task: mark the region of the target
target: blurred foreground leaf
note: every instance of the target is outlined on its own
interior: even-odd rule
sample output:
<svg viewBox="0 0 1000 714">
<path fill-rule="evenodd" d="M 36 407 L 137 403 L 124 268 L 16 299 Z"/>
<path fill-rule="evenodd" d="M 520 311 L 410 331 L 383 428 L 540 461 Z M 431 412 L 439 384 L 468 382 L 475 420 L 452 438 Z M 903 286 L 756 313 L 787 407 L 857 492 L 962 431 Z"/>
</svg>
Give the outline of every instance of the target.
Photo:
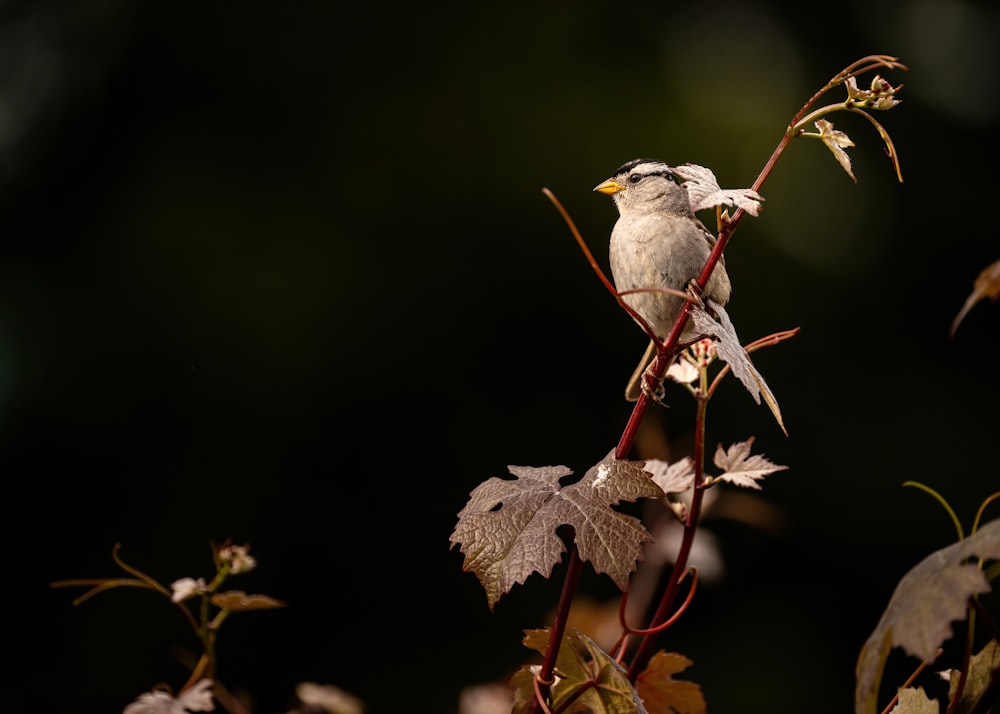
<svg viewBox="0 0 1000 714">
<path fill-rule="evenodd" d="M 692 665 L 692 661 L 679 654 L 660 651 L 652 657 L 648 666 L 637 678 L 636 688 L 643 703 L 655 712 L 675 712 L 679 714 L 705 714 L 707 706 L 699 686 L 692 682 L 676 680 L 672 676 Z"/>
<path fill-rule="evenodd" d="M 966 562 L 971 558 L 1000 559 L 1000 520 L 995 520 L 981 527 L 975 534 L 931 554 L 903 576 L 877 626 L 862 648 L 856 670 L 855 714 L 871 714 L 875 713 L 881 674 L 891 647 L 899 647 L 928 664 L 935 659 L 938 648 L 952 635 L 951 621 L 966 619 L 969 598 L 990 590 L 990 584 L 977 564 Z"/>
<path fill-rule="evenodd" d="M 984 298 L 988 298 L 995 302 L 1000 296 L 1000 259 L 986 268 L 979 274 L 974 282 L 974 287 L 962 308 L 954 319 L 950 329 L 950 334 L 953 338 L 959 325 L 972 307 Z"/>
</svg>

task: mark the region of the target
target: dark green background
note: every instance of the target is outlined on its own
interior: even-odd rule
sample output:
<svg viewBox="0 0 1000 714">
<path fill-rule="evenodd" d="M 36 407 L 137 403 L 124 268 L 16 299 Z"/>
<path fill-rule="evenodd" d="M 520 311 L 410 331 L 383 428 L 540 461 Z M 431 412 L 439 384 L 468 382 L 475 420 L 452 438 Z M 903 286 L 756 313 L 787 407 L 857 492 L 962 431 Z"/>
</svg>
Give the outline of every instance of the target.
<svg viewBox="0 0 1000 714">
<path fill-rule="evenodd" d="M 637 155 L 710 166 L 725 187 L 750 186 L 797 108 L 834 73 L 864 54 L 893 53 L 909 65 L 901 107 L 881 116 L 901 153 L 905 184 L 897 183 L 874 130 L 858 116 L 833 117 L 854 140 L 855 186 L 819 142 L 796 142 L 767 186 L 761 218 L 745 221 L 726 255 L 735 290 L 729 311 L 744 340 L 800 325 L 801 336 L 755 359 L 782 404 L 790 438 L 734 382 L 724 385 L 710 411 L 710 447 L 756 436 L 756 448 L 790 469 L 769 478 L 761 495 L 788 519 L 776 534 L 719 519 L 704 524 L 718 535 L 729 577 L 700 591 L 694 608 L 663 643 L 695 659 L 686 676 L 701 683 L 712 711 L 843 712 L 851 708 L 855 658 L 901 574 L 956 535 L 941 507 L 902 481 L 921 480 L 949 498 L 968 527 L 979 503 L 996 488 L 997 307 L 980 304 L 950 342 L 947 329 L 981 269 L 998 257 L 993 164 L 1000 100 L 997 10 L 987 3 L 933 1 L 829 4 L 811 12 L 781 3 L 296 3 L 8 2 L 0 5 L 0 450 L 4 485 L 6 711 L 115 712 L 158 682 L 184 682 L 170 646 L 195 644 L 172 608 L 148 592 L 114 591 L 73 609 L 74 591 L 48 589 L 52 579 L 116 575 L 110 549 L 163 581 L 210 574 L 209 541 L 249 542 L 260 566 L 232 586 L 285 599 L 287 610 L 232 617 L 221 633 L 221 674 L 230 687 L 251 691 L 261 713 L 286 711 L 297 681 L 334 683 L 366 699 L 372 711 L 453 712 L 462 686 L 503 677 L 522 662 L 521 628 L 544 625 L 560 583 L 533 577 L 488 611 L 482 590 L 447 540 L 470 489 L 512 465 L 565 464 L 580 474 L 613 448 L 630 411 L 620 392 L 646 340 L 595 278 L 542 188 L 555 191 L 602 262 L 615 209 L 590 188 Z M 672 436 L 684 438 L 692 406 L 678 389 L 664 418 Z M 607 583 L 588 576 L 584 588 L 607 597 Z"/>
</svg>

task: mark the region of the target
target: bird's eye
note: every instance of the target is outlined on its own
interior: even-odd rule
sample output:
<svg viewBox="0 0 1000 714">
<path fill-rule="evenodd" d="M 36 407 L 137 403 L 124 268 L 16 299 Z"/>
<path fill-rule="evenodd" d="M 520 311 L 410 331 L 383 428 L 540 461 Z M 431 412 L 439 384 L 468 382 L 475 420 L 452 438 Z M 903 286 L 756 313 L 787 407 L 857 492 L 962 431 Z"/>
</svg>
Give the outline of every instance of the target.
<svg viewBox="0 0 1000 714">
<path fill-rule="evenodd" d="M 668 180 L 673 183 L 677 183 L 677 177 L 671 172 L 667 172 L 664 174 L 667 179 Z"/>
<path fill-rule="evenodd" d="M 643 178 L 642 174 L 636 173 L 631 173 L 628 178 L 629 183 L 634 184 L 638 183 Z"/>
</svg>

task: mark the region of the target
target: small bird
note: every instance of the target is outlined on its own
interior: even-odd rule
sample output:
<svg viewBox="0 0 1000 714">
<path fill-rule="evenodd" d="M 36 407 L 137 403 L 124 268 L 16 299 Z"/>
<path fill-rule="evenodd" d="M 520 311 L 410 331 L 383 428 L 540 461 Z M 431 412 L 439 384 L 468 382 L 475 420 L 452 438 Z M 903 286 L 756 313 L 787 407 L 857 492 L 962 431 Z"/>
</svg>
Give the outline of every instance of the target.
<svg viewBox="0 0 1000 714">
<path fill-rule="evenodd" d="M 641 288 L 668 288 L 684 292 L 703 268 L 717 239 L 695 216 L 690 204 L 687 191 L 669 165 L 653 159 L 635 159 L 622 165 L 612 177 L 596 186 L 594 190 L 612 197 L 620 214 L 611 233 L 609 251 L 610 265 L 615 286 L 619 292 Z M 667 337 L 683 306 L 683 298 L 661 292 L 638 292 L 623 298 L 649 325 L 661 341 Z M 731 286 L 724 262 L 719 261 L 701 296 L 724 306 L 730 298 Z M 626 388 L 626 400 L 636 401 L 641 393 L 643 373 L 656 354 L 656 345 L 652 341 Z M 689 321 L 682 338 L 686 340 L 697 337 Z"/>
</svg>

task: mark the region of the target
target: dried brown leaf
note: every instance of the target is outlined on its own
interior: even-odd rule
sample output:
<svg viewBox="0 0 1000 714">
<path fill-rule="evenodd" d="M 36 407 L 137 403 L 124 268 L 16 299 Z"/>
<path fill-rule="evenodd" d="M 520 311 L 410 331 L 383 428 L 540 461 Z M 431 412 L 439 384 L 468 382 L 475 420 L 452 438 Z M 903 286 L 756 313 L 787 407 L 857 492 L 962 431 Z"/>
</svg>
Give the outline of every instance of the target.
<svg viewBox="0 0 1000 714">
<path fill-rule="evenodd" d="M 287 604 L 265 595 L 254 594 L 249 595 L 241 591 L 227 591 L 213 594 L 211 598 L 212 604 L 222 609 L 232 611 L 244 611 L 283 608 Z"/>
<path fill-rule="evenodd" d="M 951 714 L 968 714 L 989 686 L 994 676 L 994 671 L 1000 668 L 1000 648 L 995 640 L 991 640 L 980 651 L 971 657 L 966 681 L 960 699 L 951 705 L 950 710 Z M 949 700 L 954 699 L 961 673 L 957 670 L 952 670 L 949 683 Z"/>
<path fill-rule="evenodd" d="M 898 693 L 898 702 L 894 708 L 890 711 L 890 714 L 940 714 L 940 706 L 938 702 L 927 697 L 926 693 L 922 687 L 900 689 Z"/>
<path fill-rule="evenodd" d="M 952 636 L 952 621 L 966 619 L 969 598 L 990 590 L 990 585 L 978 565 L 967 562 L 971 557 L 990 561 L 1000 559 L 1000 520 L 995 520 L 982 526 L 972 535 L 931 554 L 903 576 L 878 624 L 862 648 L 856 668 L 855 714 L 870 714 L 875 712 L 881 674 L 891 647 L 898 647 L 927 663 L 933 661 L 940 646 Z"/>
</svg>

